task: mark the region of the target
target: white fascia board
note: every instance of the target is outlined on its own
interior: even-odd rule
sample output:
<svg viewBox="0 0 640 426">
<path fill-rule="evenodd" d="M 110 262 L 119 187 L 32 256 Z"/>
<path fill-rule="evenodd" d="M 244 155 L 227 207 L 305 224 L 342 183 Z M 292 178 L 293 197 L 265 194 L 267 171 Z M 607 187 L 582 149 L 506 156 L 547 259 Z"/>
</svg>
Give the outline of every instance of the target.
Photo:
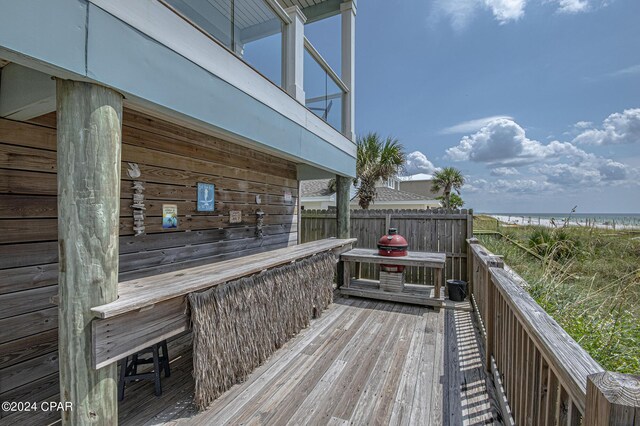
<svg viewBox="0 0 640 426">
<path fill-rule="evenodd" d="M 156 0 L 88 0 L 93 4 L 168 48 L 290 119 L 354 158 L 356 154 L 355 144 L 256 71 L 239 58 L 168 8 Z"/>
<path fill-rule="evenodd" d="M 330 201 L 334 201 L 335 197 L 333 196 L 321 196 L 309 197 L 301 196 L 300 199 L 303 202 L 315 202 Z"/>
<path fill-rule="evenodd" d="M 401 204 L 413 205 L 430 204 L 439 204 L 439 202 L 434 200 L 411 200 L 403 201 L 399 200 L 395 201 L 376 201 L 374 200 L 372 204 L 377 205 Z"/>
</svg>

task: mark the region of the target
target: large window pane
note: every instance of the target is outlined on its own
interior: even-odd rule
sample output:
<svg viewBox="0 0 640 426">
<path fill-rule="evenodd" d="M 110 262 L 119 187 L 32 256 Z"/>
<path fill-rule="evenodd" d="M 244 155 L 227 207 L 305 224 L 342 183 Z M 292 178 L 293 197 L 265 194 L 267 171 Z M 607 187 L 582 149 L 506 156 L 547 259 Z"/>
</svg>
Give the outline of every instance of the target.
<svg viewBox="0 0 640 426">
<path fill-rule="evenodd" d="M 235 53 L 276 84 L 282 85 L 282 39 L 283 23 L 264 0 L 165 0 L 181 14 Z"/>
<path fill-rule="evenodd" d="M 328 123 L 338 131 L 342 131 L 342 112 L 343 92 L 321 65 L 315 59 L 307 50 L 305 50 L 304 63 L 304 88 L 307 108 Z"/>
<path fill-rule="evenodd" d="M 232 15 L 231 0 L 165 0 L 174 8 L 191 21 L 227 47 L 232 48 Z"/>
<path fill-rule="evenodd" d="M 283 24 L 280 19 L 263 0 L 235 0 L 235 20 L 238 31 L 236 35 L 236 52 L 261 73 L 278 85 L 282 85 L 282 48 L 283 42 L 282 38 Z"/>
</svg>

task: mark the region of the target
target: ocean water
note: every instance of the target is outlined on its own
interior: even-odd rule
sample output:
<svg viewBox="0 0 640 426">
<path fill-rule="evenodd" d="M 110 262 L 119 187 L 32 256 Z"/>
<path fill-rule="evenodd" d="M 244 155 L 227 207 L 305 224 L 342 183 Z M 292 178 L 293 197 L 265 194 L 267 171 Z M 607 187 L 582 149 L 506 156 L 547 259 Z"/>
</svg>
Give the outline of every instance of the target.
<svg viewBox="0 0 640 426">
<path fill-rule="evenodd" d="M 547 224 L 552 221 L 559 226 L 563 225 L 567 220 L 570 225 L 610 227 L 640 227 L 640 213 L 620 213 L 616 214 L 606 213 L 575 213 L 571 214 L 565 213 L 507 213 L 488 213 L 486 214 L 494 217 L 499 216 L 501 220 L 512 223 L 524 224 L 541 225 Z"/>
</svg>

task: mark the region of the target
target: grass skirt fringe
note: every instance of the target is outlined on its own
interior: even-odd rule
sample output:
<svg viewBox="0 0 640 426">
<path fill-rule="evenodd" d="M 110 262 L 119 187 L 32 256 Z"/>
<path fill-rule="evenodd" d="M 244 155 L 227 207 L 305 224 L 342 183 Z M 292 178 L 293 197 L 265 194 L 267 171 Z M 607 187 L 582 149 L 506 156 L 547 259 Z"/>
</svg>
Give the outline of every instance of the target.
<svg viewBox="0 0 640 426">
<path fill-rule="evenodd" d="M 204 292 L 189 294 L 193 339 L 193 373 L 195 381 L 195 391 L 194 402 L 199 409 L 204 409 L 214 400 L 235 384 L 244 381 L 250 373 L 288 340 L 308 325 L 311 318 L 318 316 L 332 301 L 336 256 L 331 253 L 324 253 L 281 267 L 272 269 L 262 273 L 220 285 Z"/>
</svg>

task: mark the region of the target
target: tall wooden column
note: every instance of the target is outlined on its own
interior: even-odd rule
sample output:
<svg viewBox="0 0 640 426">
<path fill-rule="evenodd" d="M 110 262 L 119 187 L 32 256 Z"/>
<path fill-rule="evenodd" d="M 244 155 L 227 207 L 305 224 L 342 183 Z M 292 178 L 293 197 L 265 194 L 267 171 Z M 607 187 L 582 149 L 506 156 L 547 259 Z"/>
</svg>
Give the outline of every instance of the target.
<svg viewBox="0 0 640 426">
<path fill-rule="evenodd" d="M 59 266 L 59 357 L 61 402 L 70 402 L 73 408 L 62 413 L 63 424 L 74 425 L 89 424 L 110 425 L 117 424 L 117 362 L 98 370 L 92 369 L 91 318 L 90 308 L 116 300 L 118 277 L 118 245 L 121 151 L 122 96 L 108 88 L 88 83 L 58 80 L 56 85 L 57 117 L 58 214 Z"/>
<path fill-rule="evenodd" d="M 352 179 L 338 175 L 336 177 L 336 192 L 337 214 L 337 238 L 349 238 L 350 234 L 350 188 Z"/>
</svg>

